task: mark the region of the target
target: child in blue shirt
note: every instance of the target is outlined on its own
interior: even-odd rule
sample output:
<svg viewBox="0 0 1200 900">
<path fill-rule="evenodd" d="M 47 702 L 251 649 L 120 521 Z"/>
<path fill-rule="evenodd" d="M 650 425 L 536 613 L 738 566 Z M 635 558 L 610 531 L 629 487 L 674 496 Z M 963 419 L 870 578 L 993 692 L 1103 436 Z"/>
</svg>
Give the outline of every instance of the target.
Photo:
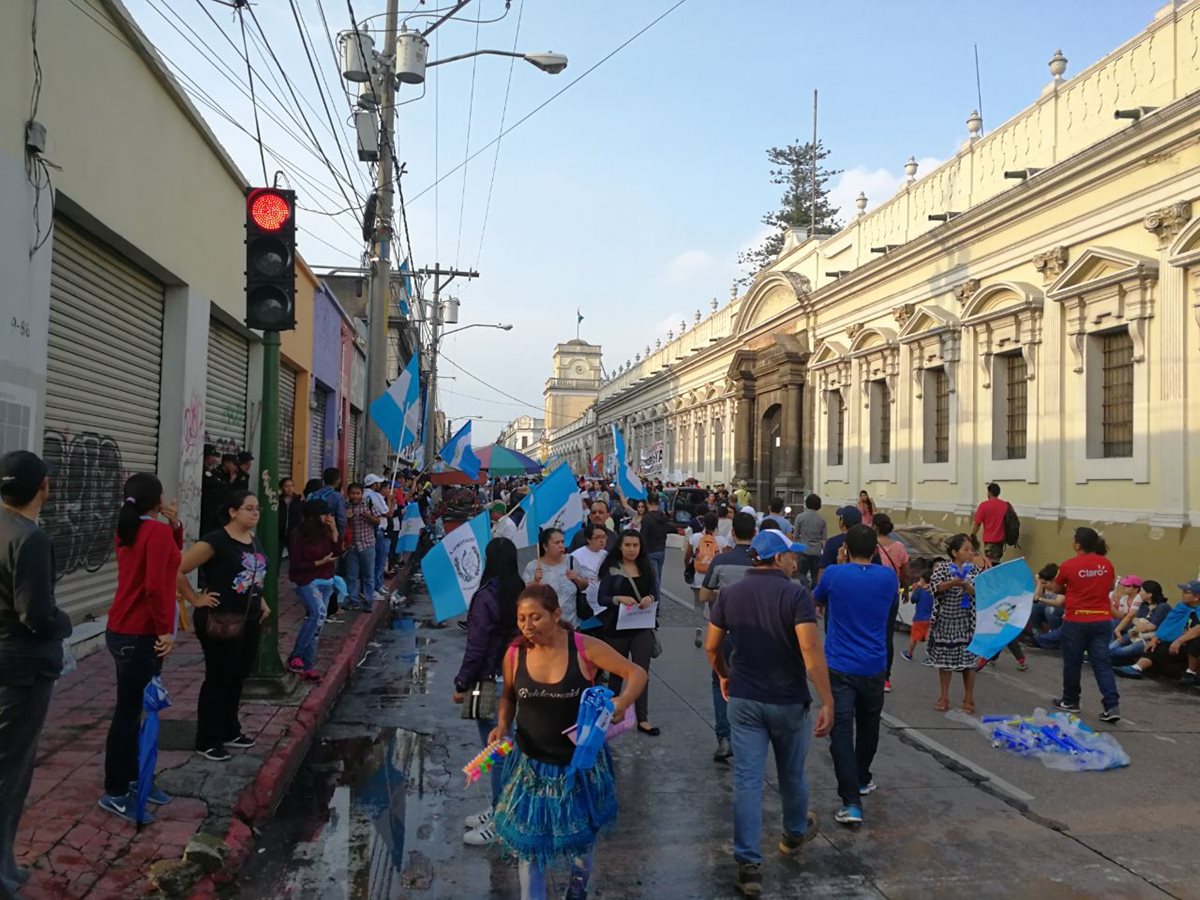
<svg viewBox="0 0 1200 900">
<path fill-rule="evenodd" d="M 916 608 L 911 625 L 909 647 L 901 654 L 906 660 L 912 661 L 914 652 L 918 644 L 927 640 L 934 599 L 928 583 L 928 572 L 923 572 L 910 590 L 910 601 L 916 604 Z"/>
</svg>

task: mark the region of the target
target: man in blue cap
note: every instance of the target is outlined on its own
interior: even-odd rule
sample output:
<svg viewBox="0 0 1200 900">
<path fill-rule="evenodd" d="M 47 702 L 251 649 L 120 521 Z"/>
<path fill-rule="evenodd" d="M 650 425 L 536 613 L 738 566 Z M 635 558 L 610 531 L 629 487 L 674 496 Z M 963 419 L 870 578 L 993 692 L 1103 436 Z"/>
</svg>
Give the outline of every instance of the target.
<svg viewBox="0 0 1200 900">
<path fill-rule="evenodd" d="M 722 589 L 712 606 L 705 645 L 709 662 L 719 678 L 722 694 L 727 698 L 734 759 L 734 854 L 738 867 L 738 888 L 746 896 L 758 896 L 762 891 L 761 868 L 762 791 L 768 747 L 774 748 L 783 810 L 783 831 L 778 846 L 782 855 L 791 855 L 816 835 L 816 816 L 809 811 L 805 764 L 812 737 L 825 737 L 832 727 L 834 702 L 811 594 L 794 579 L 803 545 L 794 543 L 777 530 L 765 530 L 752 539 L 749 554 L 752 566 L 739 581 Z M 810 679 L 821 701 L 814 726 L 811 715 Z M 728 663 L 721 649 L 727 630 L 734 642 Z"/>
</svg>

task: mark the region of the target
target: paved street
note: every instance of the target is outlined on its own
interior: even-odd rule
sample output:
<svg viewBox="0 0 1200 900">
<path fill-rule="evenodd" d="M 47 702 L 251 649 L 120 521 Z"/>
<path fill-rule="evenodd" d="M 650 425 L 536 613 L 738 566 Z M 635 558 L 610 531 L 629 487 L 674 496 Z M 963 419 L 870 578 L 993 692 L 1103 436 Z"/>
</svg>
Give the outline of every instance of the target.
<svg viewBox="0 0 1200 900">
<path fill-rule="evenodd" d="M 1200 723 L 1200 696 L 1161 682 L 1123 683 L 1122 707 L 1131 718 L 1112 729 L 1134 761 L 1128 769 L 1099 773 L 1059 773 L 993 749 L 974 730 L 931 709 L 936 692 L 934 672 L 898 658 L 875 774 L 881 789 L 865 801 L 866 826 L 851 832 L 831 822 L 837 799 L 826 741 L 816 742 L 809 763 L 813 807 L 821 817 L 821 835 L 798 860 L 783 860 L 771 851 L 780 809 L 772 771 L 765 789 L 765 897 L 1200 897 L 1200 860 L 1187 850 L 1196 806 L 1189 790 Z M 516 897 L 516 871 L 495 851 L 462 846 L 460 820 L 484 804 L 482 787 L 464 788 L 458 769 L 478 750 L 474 724 L 460 720 L 448 698 L 465 639 L 461 629 L 422 626 L 429 605 L 422 598 L 400 630 L 381 632 L 284 804 L 257 844 L 265 850 L 245 869 L 229 896 L 257 900 L 265 896 L 433 898 Z M 622 807 L 619 824 L 598 846 L 593 898 L 733 896 L 731 766 L 712 762 L 713 733 L 708 668 L 692 640 L 698 617 L 678 602 L 666 604 L 661 632 L 665 654 L 652 664 L 650 710 L 662 737 L 623 736 L 614 746 Z M 981 677 L 977 693 L 981 714 L 1029 712 L 1053 695 L 1060 667 L 1057 654 L 1034 654 L 1024 674 L 1006 657 Z M 678 574 L 679 559 L 668 556 L 667 590 L 678 599 L 689 596 Z M 1085 719 L 1096 725 L 1094 686 L 1085 684 Z"/>
</svg>

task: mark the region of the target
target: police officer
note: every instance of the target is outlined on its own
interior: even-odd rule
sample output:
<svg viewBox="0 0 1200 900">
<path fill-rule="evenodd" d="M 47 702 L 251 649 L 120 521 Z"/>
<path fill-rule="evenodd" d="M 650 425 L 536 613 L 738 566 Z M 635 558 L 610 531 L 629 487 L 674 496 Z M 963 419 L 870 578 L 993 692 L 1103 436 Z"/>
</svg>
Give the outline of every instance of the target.
<svg viewBox="0 0 1200 900">
<path fill-rule="evenodd" d="M 237 454 L 236 461 L 236 472 L 232 479 L 232 485 L 235 490 L 250 490 L 250 472 L 254 457 L 249 451 L 243 451 Z"/>
<path fill-rule="evenodd" d="M 220 506 L 230 489 L 230 484 L 224 470 L 221 466 L 221 457 L 214 445 L 207 443 L 204 447 L 204 468 L 201 488 L 200 537 L 220 527 L 219 518 Z"/>
</svg>

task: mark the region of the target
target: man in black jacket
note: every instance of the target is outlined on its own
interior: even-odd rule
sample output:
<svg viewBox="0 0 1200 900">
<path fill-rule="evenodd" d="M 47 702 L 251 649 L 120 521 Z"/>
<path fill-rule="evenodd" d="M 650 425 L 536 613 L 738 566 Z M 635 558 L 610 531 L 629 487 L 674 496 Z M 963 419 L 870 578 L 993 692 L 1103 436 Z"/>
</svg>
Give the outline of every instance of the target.
<svg viewBox="0 0 1200 900">
<path fill-rule="evenodd" d="M 647 494 L 646 501 L 648 510 L 642 518 L 641 533 L 647 555 L 656 571 L 657 582 L 661 587 L 666 544 L 668 534 L 676 532 L 675 526 L 660 508 L 661 499 L 657 492 L 652 491 Z"/>
<path fill-rule="evenodd" d="M 0 458 L 0 666 L 0 896 L 11 896 L 29 877 L 29 871 L 17 867 L 13 851 L 17 829 L 33 773 L 37 743 L 48 711 L 54 683 L 63 670 L 63 640 L 73 631 L 68 616 L 57 608 L 54 597 L 55 571 L 53 548 L 49 535 L 37 525 L 37 518 L 50 490 L 46 463 L 29 451 L 13 451 Z"/>
</svg>

